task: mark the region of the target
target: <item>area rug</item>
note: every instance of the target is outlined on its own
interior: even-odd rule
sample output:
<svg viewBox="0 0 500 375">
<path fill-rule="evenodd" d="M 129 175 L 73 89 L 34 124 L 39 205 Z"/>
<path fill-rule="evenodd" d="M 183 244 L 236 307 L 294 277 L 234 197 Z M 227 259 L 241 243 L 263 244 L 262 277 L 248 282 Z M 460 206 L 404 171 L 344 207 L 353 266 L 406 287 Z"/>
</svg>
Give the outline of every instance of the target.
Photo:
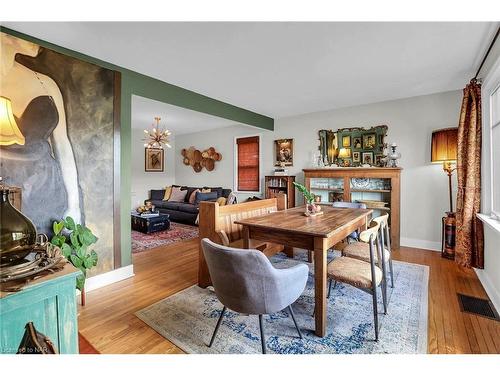
<svg viewBox="0 0 500 375">
<path fill-rule="evenodd" d="M 328 303 L 328 325 L 326 337 L 320 338 L 314 334 L 314 281 L 311 264 L 308 282 L 305 291 L 293 306 L 298 323 L 301 328 L 304 338 L 300 340 L 288 312 L 281 312 L 265 316 L 264 320 L 268 353 L 281 354 L 316 354 L 427 353 L 428 288 L 429 270 L 426 266 L 394 261 L 395 288 L 388 288 L 388 315 L 379 314 L 380 329 L 379 342 L 374 342 L 372 299 L 370 295 L 348 285 L 340 284 L 333 290 Z M 207 346 L 221 312 L 222 306 L 211 288 L 204 289 L 193 286 L 137 312 L 137 316 L 157 332 L 186 352 L 199 354 L 212 353 L 225 354 L 240 353 L 252 354 L 261 352 L 258 317 L 243 315 L 227 310 L 212 349 Z M 298 262 L 287 258 L 281 253 L 271 259 L 278 269 Z M 381 299 L 379 297 L 379 312 L 383 311 Z M 305 255 L 299 256 L 305 260 Z"/>
<path fill-rule="evenodd" d="M 171 244 L 180 241 L 195 238 L 199 235 L 198 227 L 177 223 L 171 222 L 170 229 L 149 234 L 145 234 L 137 231 L 132 230 L 132 253 L 137 253 L 145 251 L 149 249 L 155 248 Z"/>
</svg>

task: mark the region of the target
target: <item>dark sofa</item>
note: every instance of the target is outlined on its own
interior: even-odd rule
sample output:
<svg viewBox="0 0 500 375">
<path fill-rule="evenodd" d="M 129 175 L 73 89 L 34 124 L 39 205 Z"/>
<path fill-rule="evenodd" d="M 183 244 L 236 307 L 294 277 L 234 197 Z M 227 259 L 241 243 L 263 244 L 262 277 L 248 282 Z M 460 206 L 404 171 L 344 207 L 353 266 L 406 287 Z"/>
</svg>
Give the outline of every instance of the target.
<svg viewBox="0 0 500 375">
<path fill-rule="evenodd" d="M 217 198 L 222 197 L 228 198 L 228 197 L 232 191 L 231 189 L 224 189 L 220 187 L 193 187 L 173 185 L 177 187 L 181 187 L 181 190 L 188 190 L 186 197 L 184 202 L 170 202 L 162 200 L 164 199 L 165 190 L 150 190 L 150 199 L 147 199 L 162 213 L 169 214 L 171 221 L 193 225 L 195 224 L 199 210 L 199 205 L 189 204 L 189 198 L 192 192 L 198 189 L 210 189 L 214 192 L 217 192 Z"/>
</svg>

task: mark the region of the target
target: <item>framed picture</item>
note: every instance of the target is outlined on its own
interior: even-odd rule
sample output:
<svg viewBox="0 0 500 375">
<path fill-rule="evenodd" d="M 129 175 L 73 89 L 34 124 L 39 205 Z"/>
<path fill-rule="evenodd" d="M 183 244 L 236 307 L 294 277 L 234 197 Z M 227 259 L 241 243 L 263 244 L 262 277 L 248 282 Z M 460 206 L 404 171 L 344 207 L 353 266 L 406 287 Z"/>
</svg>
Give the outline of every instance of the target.
<svg viewBox="0 0 500 375">
<path fill-rule="evenodd" d="M 275 140 L 275 161 L 274 166 L 293 166 L 293 139 L 281 139 L 279 140 Z"/>
<path fill-rule="evenodd" d="M 353 140 L 353 148 L 356 149 L 362 149 L 362 141 L 361 137 L 354 137 Z"/>
<path fill-rule="evenodd" d="M 350 147 L 351 145 L 351 136 L 347 135 L 342 137 L 342 147 L 345 148 Z"/>
<path fill-rule="evenodd" d="M 145 148 L 145 172 L 164 172 L 164 150 L 156 148 Z"/>
<path fill-rule="evenodd" d="M 375 155 L 375 163 L 378 167 L 379 166 L 382 164 L 381 161 L 381 159 L 385 156 L 382 154 L 379 154 Z"/>
<path fill-rule="evenodd" d="M 373 164 L 373 152 L 363 152 L 362 155 L 362 163 L 365 164 Z"/>
<path fill-rule="evenodd" d="M 375 133 L 372 133 L 368 134 L 364 134 L 362 138 L 363 140 L 363 149 L 374 149 L 376 145 L 377 141 L 377 136 Z"/>
<path fill-rule="evenodd" d="M 353 155 L 353 162 L 358 162 L 362 161 L 360 159 L 360 152 L 356 151 L 354 151 L 352 155 Z"/>
</svg>

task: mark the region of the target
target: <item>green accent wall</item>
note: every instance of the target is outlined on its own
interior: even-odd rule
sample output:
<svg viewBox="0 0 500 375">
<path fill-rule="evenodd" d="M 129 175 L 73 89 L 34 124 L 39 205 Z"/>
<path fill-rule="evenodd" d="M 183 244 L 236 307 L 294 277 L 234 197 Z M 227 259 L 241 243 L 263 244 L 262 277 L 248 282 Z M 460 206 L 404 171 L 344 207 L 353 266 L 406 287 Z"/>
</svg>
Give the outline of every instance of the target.
<svg viewBox="0 0 500 375">
<path fill-rule="evenodd" d="M 51 43 L 23 33 L 4 27 L 0 26 L 0 31 L 32 42 L 39 45 L 81 60 L 98 65 L 105 68 L 121 72 L 121 126 L 120 130 L 121 156 L 120 164 L 121 176 L 120 186 L 121 190 L 121 203 L 120 207 L 121 213 L 121 266 L 131 265 L 131 228 L 130 215 L 131 185 L 131 96 L 136 95 L 196 111 L 201 112 L 268 130 L 274 130 L 274 119 L 194 92 L 107 62 Z"/>
</svg>

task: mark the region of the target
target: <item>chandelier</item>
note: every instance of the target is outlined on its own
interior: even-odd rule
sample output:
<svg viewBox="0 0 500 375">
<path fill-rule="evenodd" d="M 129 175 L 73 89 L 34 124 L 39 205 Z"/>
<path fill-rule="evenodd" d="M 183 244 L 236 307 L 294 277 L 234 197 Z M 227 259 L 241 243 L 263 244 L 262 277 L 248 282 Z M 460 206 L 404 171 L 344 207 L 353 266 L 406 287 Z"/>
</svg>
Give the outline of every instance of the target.
<svg viewBox="0 0 500 375">
<path fill-rule="evenodd" d="M 155 117 L 156 124 L 152 124 L 152 130 L 144 130 L 145 136 L 146 137 L 142 140 L 148 143 L 144 143 L 144 147 L 149 148 L 157 148 L 162 149 L 164 145 L 171 149 L 168 138 L 172 134 L 169 130 L 161 128 L 159 123 L 161 119 L 160 117 Z"/>
</svg>

